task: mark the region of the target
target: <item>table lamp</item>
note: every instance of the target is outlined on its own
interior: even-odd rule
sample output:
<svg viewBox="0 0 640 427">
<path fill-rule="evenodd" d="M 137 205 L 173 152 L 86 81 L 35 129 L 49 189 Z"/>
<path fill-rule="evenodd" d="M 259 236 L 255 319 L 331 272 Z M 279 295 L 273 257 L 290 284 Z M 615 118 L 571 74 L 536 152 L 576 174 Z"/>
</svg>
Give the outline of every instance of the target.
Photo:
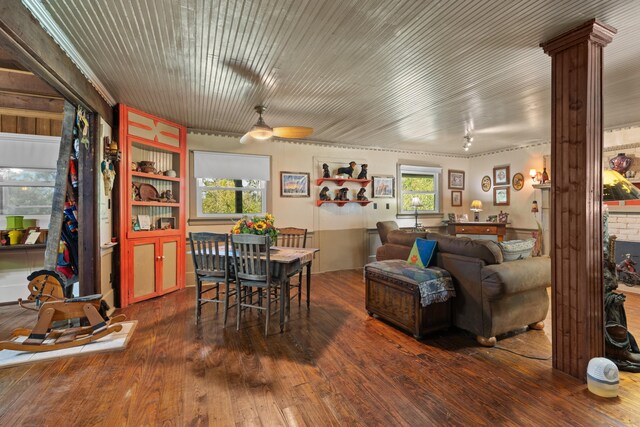
<svg viewBox="0 0 640 427">
<path fill-rule="evenodd" d="M 479 222 L 479 212 L 482 211 L 482 202 L 479 200 L 473 200 L 471 204 L 471 208 L 470 210 L 474 212 L 474 220 L 475 222 Z"/>
<path fill-rule="evenodd" d="M 423 206 L 419 197 L 413 197 L 411 201 L 411 206 L 413 206 L 415 210 L 415 228 L 417 229 L 419 224 L 418 223 L 418 207 Z"/>
</svg>

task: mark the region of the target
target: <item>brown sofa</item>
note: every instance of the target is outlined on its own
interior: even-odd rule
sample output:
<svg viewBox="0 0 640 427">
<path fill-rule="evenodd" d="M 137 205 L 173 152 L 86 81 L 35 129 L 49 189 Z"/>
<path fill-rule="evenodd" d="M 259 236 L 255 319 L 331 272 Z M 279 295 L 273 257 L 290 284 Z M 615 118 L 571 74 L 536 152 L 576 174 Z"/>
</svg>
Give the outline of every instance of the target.
<svg viewBox="0 0 640 427">
<path fill-rule="evenodd" d="M 398 230 L 396 226 L 389 224 L 392 229 L 388 231 L 384 224 L 379 223 L 379 227 L 384 229 L 383 245 L 378 248 L 376 255 L 377 260 L 398 259 L 406 260 L 416 238 L 419 237 L 437 241 L 434 257 L 435 265 L 449 271 L 453 279 L 456 290 L 456 296 L 452 301 L 452 324 L 475 334 L 479 343 L 488 346 L 495 346 L 496 336 L 527 326 L 536 329 L 541 329 L 549 308 L 549 300 L 547 289 L 551 283 L 551 265 L 549 257 L 531 257 L 520 260 L 504 262 L 500 248 L 495 242 L 486 240 L 475 240 L 464 237 L 457 237 L 429 232 L 409 232 Z"/>
</svg>

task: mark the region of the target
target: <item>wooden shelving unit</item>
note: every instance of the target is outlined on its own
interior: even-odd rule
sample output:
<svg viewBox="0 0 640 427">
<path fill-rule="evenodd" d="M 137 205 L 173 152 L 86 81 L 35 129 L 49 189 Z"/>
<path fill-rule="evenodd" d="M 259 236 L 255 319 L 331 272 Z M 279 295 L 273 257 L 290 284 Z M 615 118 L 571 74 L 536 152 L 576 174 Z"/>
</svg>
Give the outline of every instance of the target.
<svg viewBox="0 0 640 427">
<path fill-rule="evenodd" d="M 123 150 L 120 171 L 120 232 L 119 239 L 121 243 L 120 260 L 120 301 L 121 307 L 183 288 L 185 284 L 186 198 L 186 128 L 176 124 L 131 108 L 125 105 L 119 105 L 120 123 L 119 136 Z M 151 200 L 139 200 L 140 194 L 134 190 L 134 186 L 146 185 L 155 188 L 158 194 L 169 191 L 174 202 L 166 202 Z M 152 173 L 135 170 L 136 165 L 142 161 L 152 161 L 159 173 Z M 152 229 L 140 230 L 140 217 L 148 217 Z M 174 170 L 176 177 L 163 175 L 168 170 Z M 160 229 L 161 224 L 172 224 L 171 228 Z"/>
<path fill-rule="evenodd" d="M 350 182 L 357 183 L 361 185 L 361 187 L 366 187 L 372 180 L 357 179 L 347 178 L 318 178 L 316 181 L 316 185 L 320 186 L 325 182 L 333 182 L 342 187 L 345 183 Z"/>
<path fill-rule="evenodd" d="M 339 206 L 343 206 L 348 203 L 356 203 L 365 206 L 372 202 L 368 200 L 367 201 L 353 200 L 344 201 L 334 200 L 329 200 L 325 201 L 321 200 L 317 200 L 316 202 L 317 206 L 321 206 L 323 204 L 336 204 Z"/>
</svg>

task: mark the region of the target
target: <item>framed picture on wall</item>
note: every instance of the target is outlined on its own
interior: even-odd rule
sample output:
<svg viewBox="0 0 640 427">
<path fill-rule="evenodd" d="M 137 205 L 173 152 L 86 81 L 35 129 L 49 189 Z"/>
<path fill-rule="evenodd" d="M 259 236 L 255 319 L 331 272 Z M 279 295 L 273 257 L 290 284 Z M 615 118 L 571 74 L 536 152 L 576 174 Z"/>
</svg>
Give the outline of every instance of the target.
<svg viewBox="0 0 640 427">
<path fill-rule="evenodd" d="M 451 191 L 451 206 L 455 207 L 459 207 L 462 206 L 462 191 Z"/>
<path fill-rule="evenodd" d="M 494 186 L 506 185 L 510 185 L 510 166 L 498 166 L 493 168 L 493 174 Z"/>
<path fill-rule="evenodd" d="M 494 187 L 494 206 L 508 206 L 510 203 L 509 199 L 510 195 L 510 187 Z"/>
<path fill-rule="evenodd" d="M 455 189 L 464 190 L 465 182 L 465 172 L 457 170 L 448 170 L 448 189 Z"/>
<path fill-rule="evenodd" d="M 391 198 L 395 197 L 394 190 L 395 190 L 394 183 L 394 177 L 390 176 L 372 176 L 372 197 L 377 198 Z"/>
<path fill-rule="evenodd" d="M 302 172 L 280 172 L 281 180 L 281 197 L 310 197 L 310 182 L 309 180 L 310 174 Z"/>
</svg>

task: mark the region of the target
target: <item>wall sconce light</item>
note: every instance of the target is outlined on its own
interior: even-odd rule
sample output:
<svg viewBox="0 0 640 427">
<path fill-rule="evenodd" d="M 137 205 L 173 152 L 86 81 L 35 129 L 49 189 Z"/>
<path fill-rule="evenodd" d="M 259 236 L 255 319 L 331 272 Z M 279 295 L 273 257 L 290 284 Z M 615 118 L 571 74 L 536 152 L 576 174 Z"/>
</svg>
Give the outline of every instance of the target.
<svg viewBox="0 0 640 427">
<path fill-rule="evenodd" d="M 482 211 L 482 202 L 479 200 L 473 200 L 471 204 L 471 206 L 470 210 L 474 212 L 474 220 L 475 222 L 479 222 L 479 212 Z"/>
<path fill-rule="evenodd" d="M 534 181 L 535 181 L 537 174 L 538 173 L 536 169 L 530 169 L 529 174 L 533 182 Z"/>
</svg>

